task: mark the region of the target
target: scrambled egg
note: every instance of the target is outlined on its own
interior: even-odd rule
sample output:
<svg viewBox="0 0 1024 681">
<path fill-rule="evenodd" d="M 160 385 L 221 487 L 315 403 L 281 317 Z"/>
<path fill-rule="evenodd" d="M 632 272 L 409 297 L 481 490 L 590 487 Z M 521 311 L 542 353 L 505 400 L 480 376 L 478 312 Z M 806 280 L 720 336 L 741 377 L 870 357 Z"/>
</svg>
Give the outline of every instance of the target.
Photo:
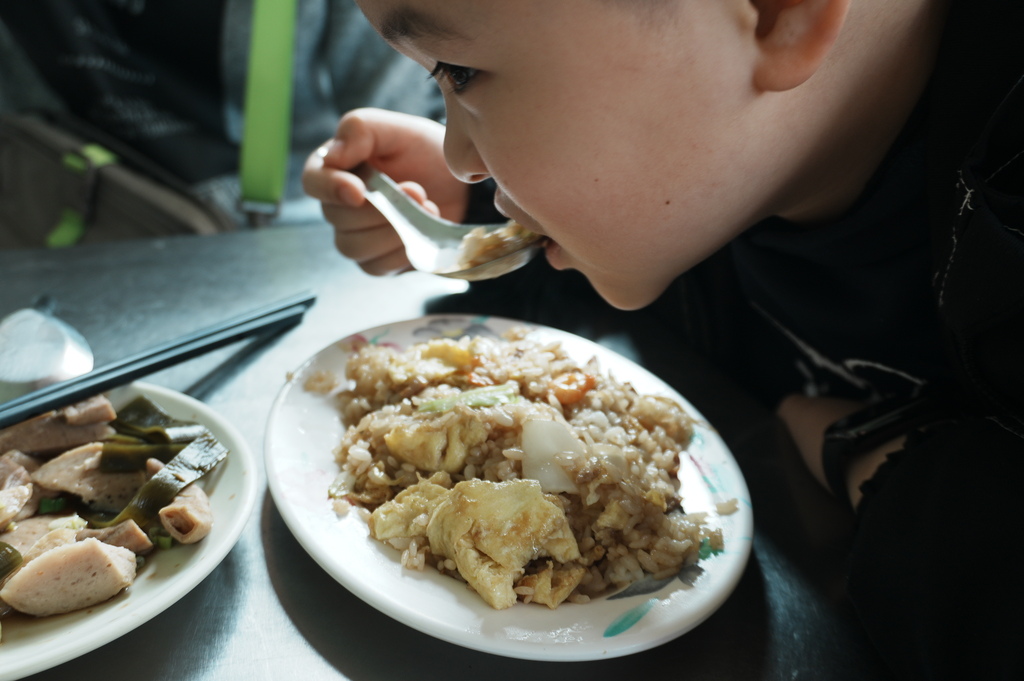
<svg viewBox="0 0 1024 681">
<path fill-rule="evenodd" d="M 584 576 L 585 568 L 572 562 L 580 559 L 580 552 L 563 510 L 542 492 L 540 484 L 533 480 L 514 480 L 500 483 L 480 480 L 465 480 L 448 489 L 440 483 L 448 476 L 439 474 L 408 488 L 374 511 L 369 522 L 372 537 L 381 540 L 408 537 L 427 536 L 432 554 L 454 560 L 460 573 L 488 604 L 497 609 L 509 608 L 517 601 L 516 586 L 533 588 L 533 600 L 555 607 L 570 594 Z M 539 572 L 526 576 L 526 567 L 533 561 L 544 556 L 553 559 Z"/>
<path fill-rule="evenodd" d="M 680 405 L 660 396 L 645 396 L 598 373 L 597 362 L 575 365 L 557 344 L 465 338 L 424 341 L 402 351 L 383 346 L 365 346 L 345 366 L 351 388 L 338 394 L 347 429 L 337 454 L 342 469 L 329 494 L 374 511 L 369 518 L 370 536 L 402 551 L 402 565 L 412 570 L 430 567 L 464 580 L 494 609 L 505 609 L 520 600 L 556 607 L 582 588 L 579 601 L 650 575 L 670 574 L 691 558 L 706 533 L 693 520 L 673 513 L 681 504 L 674 487 L 680 453 L 691 440 L 693 422 Z"/>
<path fill-rule="evenodd" d="M 397 385 L 414 383 L 425 384 L 445 378 L 459 371 L 468 371 L 472 366 L 473 357 L 468 348 L 446 339 L 434 339 L 416 346 L 406 355 L 391 363 L 388 368 L 391 381 Z"/>
<path fill-rule="evenodd" d="M 464 413 L 453 423 L 447 420 L 406 418 L 396 427 L 384 436 L 384 440 L 392 454 L 399 459 L 413 464 L 419 469 L 432 472 L 440 471 L 457 472 L 464 466 L 469 449 L 484 443 L 488 436 L 487 427 L 471 413 Z"/>
</svg>

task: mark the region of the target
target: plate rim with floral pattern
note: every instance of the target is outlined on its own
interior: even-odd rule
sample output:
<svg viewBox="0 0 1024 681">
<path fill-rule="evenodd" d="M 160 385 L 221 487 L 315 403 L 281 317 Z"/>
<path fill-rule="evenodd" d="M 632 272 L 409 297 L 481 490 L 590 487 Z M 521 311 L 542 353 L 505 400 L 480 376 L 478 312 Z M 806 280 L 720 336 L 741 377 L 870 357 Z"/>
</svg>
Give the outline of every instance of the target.
<svg viewBox="0 0 1024 681">
<path fill-rule="evenodd" d="M 741 578 L 751 551 L 753 519 L 749 493 L 739 467 L 724 442 L 693 405 L 655 375 L 614 351 L 576 335 L 537 324 L 487 315 L 436 314 L 379 326 L 349 335 L 327 346 L 292 372 L 276 398 L 268 419 L 264 454 L 269 490 L 287 526 L 308 554 L 336 581 L 377 610 L 419 631 L 471 649 L 515 658 L 550 661 L 581 661 L 627 655 L 661 645 L 698 626 L 725 602 Z M 698 422 L 695 437 L 679 468 L 686 511 L 708 510 L 722 528 L 726 546 L 720 552 L 704 547 L 698 564 L 667 580 L 640 582 L 620 592 L 582 604 L 564 603 L 556 609 L 520 603 L 506 610 L 494 610 L 462 583 L 431 570 L 417 571 L 402 569 L 397 551 L 370 538 L 364 518 L 355 512 L 339 517 L 328 502 L 327 488 L 339 470 L 333 454 L 343 431 L 339 413 L 330 396 L 304 389 L 305 381 L 316 372 L 327 371 L 342 376 L 346 358 L 363 343 L 388 344 L 401 348 L 429 338 L 500 334 L 518 325 L 530 328 L 530 338 L 560 341 L 571 357 L 582 363 L 596 356 L 602 371 L 631 384 L 640 392 L 666 395 L 678 401 Z M 718 516 L 717 503 L 737 499 L 736 512 Z"/>
</svg>

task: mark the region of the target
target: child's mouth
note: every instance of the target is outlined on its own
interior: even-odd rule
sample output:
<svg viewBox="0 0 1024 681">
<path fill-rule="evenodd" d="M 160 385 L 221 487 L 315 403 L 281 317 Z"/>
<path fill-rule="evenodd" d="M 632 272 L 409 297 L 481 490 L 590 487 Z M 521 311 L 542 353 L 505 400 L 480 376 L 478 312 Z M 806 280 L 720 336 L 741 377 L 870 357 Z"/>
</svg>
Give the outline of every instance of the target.
<svg viewBox="0 0 1024 681">
<path fill-rule="evenodd" d="M 494 205 L 496 210 L 503 216 L 518 223 L 532 232 L 539 234 L 544 235 L 544 230 L 538 225 L 536 220 L 523 211 L 512 201 L 508 197 L 499 187 L 496 191 L 494 197 Z"/>
</svg>

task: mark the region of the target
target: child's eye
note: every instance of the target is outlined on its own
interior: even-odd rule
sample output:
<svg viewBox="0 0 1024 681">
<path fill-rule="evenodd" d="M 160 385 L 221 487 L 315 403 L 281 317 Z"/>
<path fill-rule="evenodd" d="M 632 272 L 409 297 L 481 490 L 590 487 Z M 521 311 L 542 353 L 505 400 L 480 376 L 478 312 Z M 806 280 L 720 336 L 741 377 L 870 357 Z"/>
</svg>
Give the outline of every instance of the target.
<svg viewBox="0 0 1024 681">
<path fill-rule="evenodd" d="M 477 74 L 477 69 L 439 62 L 431 72 L 431 77 L 447 83 L 453 93 L 460 93 L 468 86 L 470 82 Z"/>
</svg>

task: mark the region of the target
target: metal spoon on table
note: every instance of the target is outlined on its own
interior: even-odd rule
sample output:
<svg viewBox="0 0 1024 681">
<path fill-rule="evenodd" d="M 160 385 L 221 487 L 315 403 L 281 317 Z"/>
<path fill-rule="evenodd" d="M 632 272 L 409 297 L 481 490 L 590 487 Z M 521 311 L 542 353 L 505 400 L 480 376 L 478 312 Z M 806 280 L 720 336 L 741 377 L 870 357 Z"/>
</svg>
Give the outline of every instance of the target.
<svg viewBox="0 0 1024 681">
<path fill-rule="evenodd" d="M 538 253 L 545 240 L 542 236 L 527 232 L 511 222 L 495 224 L 459 224 L 438 217 L 428 212 L 402 190 L 394 180 L 365 164 L 354 171 L 363 180 L 367 188 L 366 198 L 395 228 L 404 245 L 408 259 L 416 270 L 448 277 L 473 281 L 494 278 L 522 267 Z M 466 249 L 475 237 L 466 237 L 475 230 L 479 230 L 496 238 L 505 235 L 503 248 L 496 250 L 496 256 L 483 262 L 474 257 L 472 265 L 466 265 Z"/>
<path fill-rule="evenodd" d="M 88 343 L 77 330 L 53 315 L 53 303 L 44 297 L 32 307 L 18 310 L 0 320 L 0 404 L 47 386 L 79 376 L 92 370 L 94 363 L 93 353 Z"/>
</svg>

